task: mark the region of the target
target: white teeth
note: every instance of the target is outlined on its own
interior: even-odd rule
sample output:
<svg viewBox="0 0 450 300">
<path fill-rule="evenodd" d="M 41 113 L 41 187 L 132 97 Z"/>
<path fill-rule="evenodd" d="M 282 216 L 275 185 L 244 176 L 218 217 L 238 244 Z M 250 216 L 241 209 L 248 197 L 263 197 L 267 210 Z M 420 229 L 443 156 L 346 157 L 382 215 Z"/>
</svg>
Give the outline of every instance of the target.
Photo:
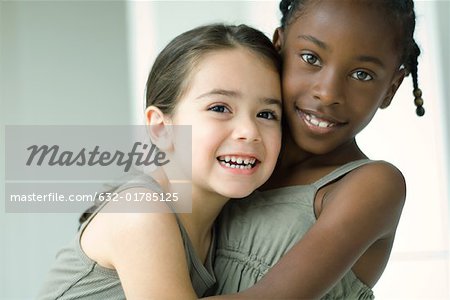
<svg viewBox="0 0 450 300">
<path fill-rule="evenodd" d="M 228 168 L 237 169 L 251 169 L 253 166 L 250 164 L 244 165 L 240 165 L 227 163 L 222 161 L 221 163 L 220 161 L 220 163 Z"/>
<path fill-rule="evenodd" d="M 255 166 L 256 158 L 241 157 L 231 156 L 222 156 L 218 158 L 221 164 L 228 168 L 239 169 L 250 169 Z"/>
<path fill-rule="evenodd" d="M 322 127 L 320 128 L 325 128 L 334 126 L 334 123 L 327 122 L 322 120 L 323 121 L 319 121 L 317 117 L 313 115 L 307 114 L 305 114 L 305 117 L 308 122 L 315 126 Z"/>
<path fill-rule="evenodd" d="M 311 123 L 316 126 L 320 125 L 319 124 L 319 121 L 316 119 L 315 118 L 311 118 L 310 123 Z"/>
</svg>

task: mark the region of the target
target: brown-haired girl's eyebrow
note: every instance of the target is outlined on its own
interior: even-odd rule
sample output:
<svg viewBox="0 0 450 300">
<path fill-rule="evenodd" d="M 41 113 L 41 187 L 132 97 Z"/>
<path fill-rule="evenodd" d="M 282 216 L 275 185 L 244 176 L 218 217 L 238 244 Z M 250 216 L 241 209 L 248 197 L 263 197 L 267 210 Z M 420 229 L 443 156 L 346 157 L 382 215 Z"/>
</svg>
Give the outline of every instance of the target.
<svg viewBox="0 0 450 300">
<path fill-rule="evenodd" d="M 217 95 L 226 96 L 236 98 L 241 96 L 241 93 L 240 93 L 236 91 L 221 89 L 214 89 L 201 95 L 197 97 L 195 98 L 198 99 L 210 96 Z"/>
<path fill-rule="evenodd" d="M 269 105 L 275 105 L 279 107 L 281 110 L 282 108 L 281 100 L 280 99 L 272 98 L 261 98 L 260 101 L 261 102 L 264 104 Z"/>
<path fill-rule="evenodd" d="M 230 90 L 220 89 L 214 89 L 210 91 L 202 94 L 195 99 L 199 99 L 207 97 L 217 95 L 230 97 L 234 98 L 238 98 L 242 96 L 243 95 L 239 92 Z M 282 108 L 281 100 L 276 98 L 272 98 L 268 97 L 270 98 L 260 98 L 259 100 L 262 104 L 271 105 L 275 105 L 281 108 Z"/>
</svg>

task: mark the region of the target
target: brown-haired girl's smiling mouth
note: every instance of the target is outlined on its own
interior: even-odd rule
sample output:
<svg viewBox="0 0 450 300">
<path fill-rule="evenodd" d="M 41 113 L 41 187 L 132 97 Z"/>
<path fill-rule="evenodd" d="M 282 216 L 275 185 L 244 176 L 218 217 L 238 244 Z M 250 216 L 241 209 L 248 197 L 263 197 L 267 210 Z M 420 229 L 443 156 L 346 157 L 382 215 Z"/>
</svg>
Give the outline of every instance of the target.
<svg viewBox="0 0 450 300">
<path fill-rule="evenodd" d="M 260 161 L 254 157 L 253 156 L 233 155 L 224 155 L 217 157 L 217 160 L 223 165 L 230 168 L 245 169 L 250 169 L 256 166 Z"/>
</svg>

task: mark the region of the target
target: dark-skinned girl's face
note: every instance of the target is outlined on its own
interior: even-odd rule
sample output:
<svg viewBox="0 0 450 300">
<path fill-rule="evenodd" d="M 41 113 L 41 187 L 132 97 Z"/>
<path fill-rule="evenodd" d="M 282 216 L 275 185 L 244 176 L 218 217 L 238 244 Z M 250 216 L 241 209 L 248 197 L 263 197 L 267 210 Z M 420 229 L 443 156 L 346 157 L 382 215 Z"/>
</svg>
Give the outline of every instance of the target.
<svg viewBox="0 0 450 300">
<path fill-rule="evenodd" d="M 274 43 L 280 49 L 283 56 L 283 93 L 285 113 L 292 138 L 302 150 L 316 154 L 326 154 L 351 141 L 371 120 L 378 108 L 387 107 L 402 81 L 404 74 L 403 70 L 399 70 L 400 52 L 397 45 L 398 29 L 392 27 L 392 22 L 387 22 L 382 10 L 368 1 L 342 0 L 324 0 L 322 1 L 311 1 L 299 15 L 292 18 L 284 30 L 278 29 L 274 37 Z"/>
</svg>

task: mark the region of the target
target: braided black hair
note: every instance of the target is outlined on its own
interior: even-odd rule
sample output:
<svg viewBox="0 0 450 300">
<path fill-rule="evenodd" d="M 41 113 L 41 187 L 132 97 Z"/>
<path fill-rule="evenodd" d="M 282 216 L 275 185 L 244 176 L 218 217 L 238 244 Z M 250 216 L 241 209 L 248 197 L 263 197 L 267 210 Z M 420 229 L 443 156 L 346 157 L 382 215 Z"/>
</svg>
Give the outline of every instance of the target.
<svg viewBox="0 0 450 300">
<path fill-rule="evenodd" d="M 414 4 L 413 0 L 377 0 L 370 3 L 383 7 L 387 14 L 387 15 L 391 17 L 394 23 L 399 25 L 401 30 L 401 35 L 405 39 L 398 45 L 402 45 L 403 49 L 402 50 L 401 63 L 407 71 L 407 75 L 411 74 L 414 88 L 413 93 L 415 98 L 416 112 L 417 116 L 423 116 L 425 112 L 423 105 L 422 92 L 419 88 L 418 83 L 418 58 L 421 52 L 417 44 L 414 39 L 414 31 L 416 23 L 416 18 L 414 10 Z M 300 16 L 306 5 L 312 0 L 280 0 L 279 8 L 282 14 L 281 23 L 281 28 L 285 28 L 294 19 Z"/>
</svg>

